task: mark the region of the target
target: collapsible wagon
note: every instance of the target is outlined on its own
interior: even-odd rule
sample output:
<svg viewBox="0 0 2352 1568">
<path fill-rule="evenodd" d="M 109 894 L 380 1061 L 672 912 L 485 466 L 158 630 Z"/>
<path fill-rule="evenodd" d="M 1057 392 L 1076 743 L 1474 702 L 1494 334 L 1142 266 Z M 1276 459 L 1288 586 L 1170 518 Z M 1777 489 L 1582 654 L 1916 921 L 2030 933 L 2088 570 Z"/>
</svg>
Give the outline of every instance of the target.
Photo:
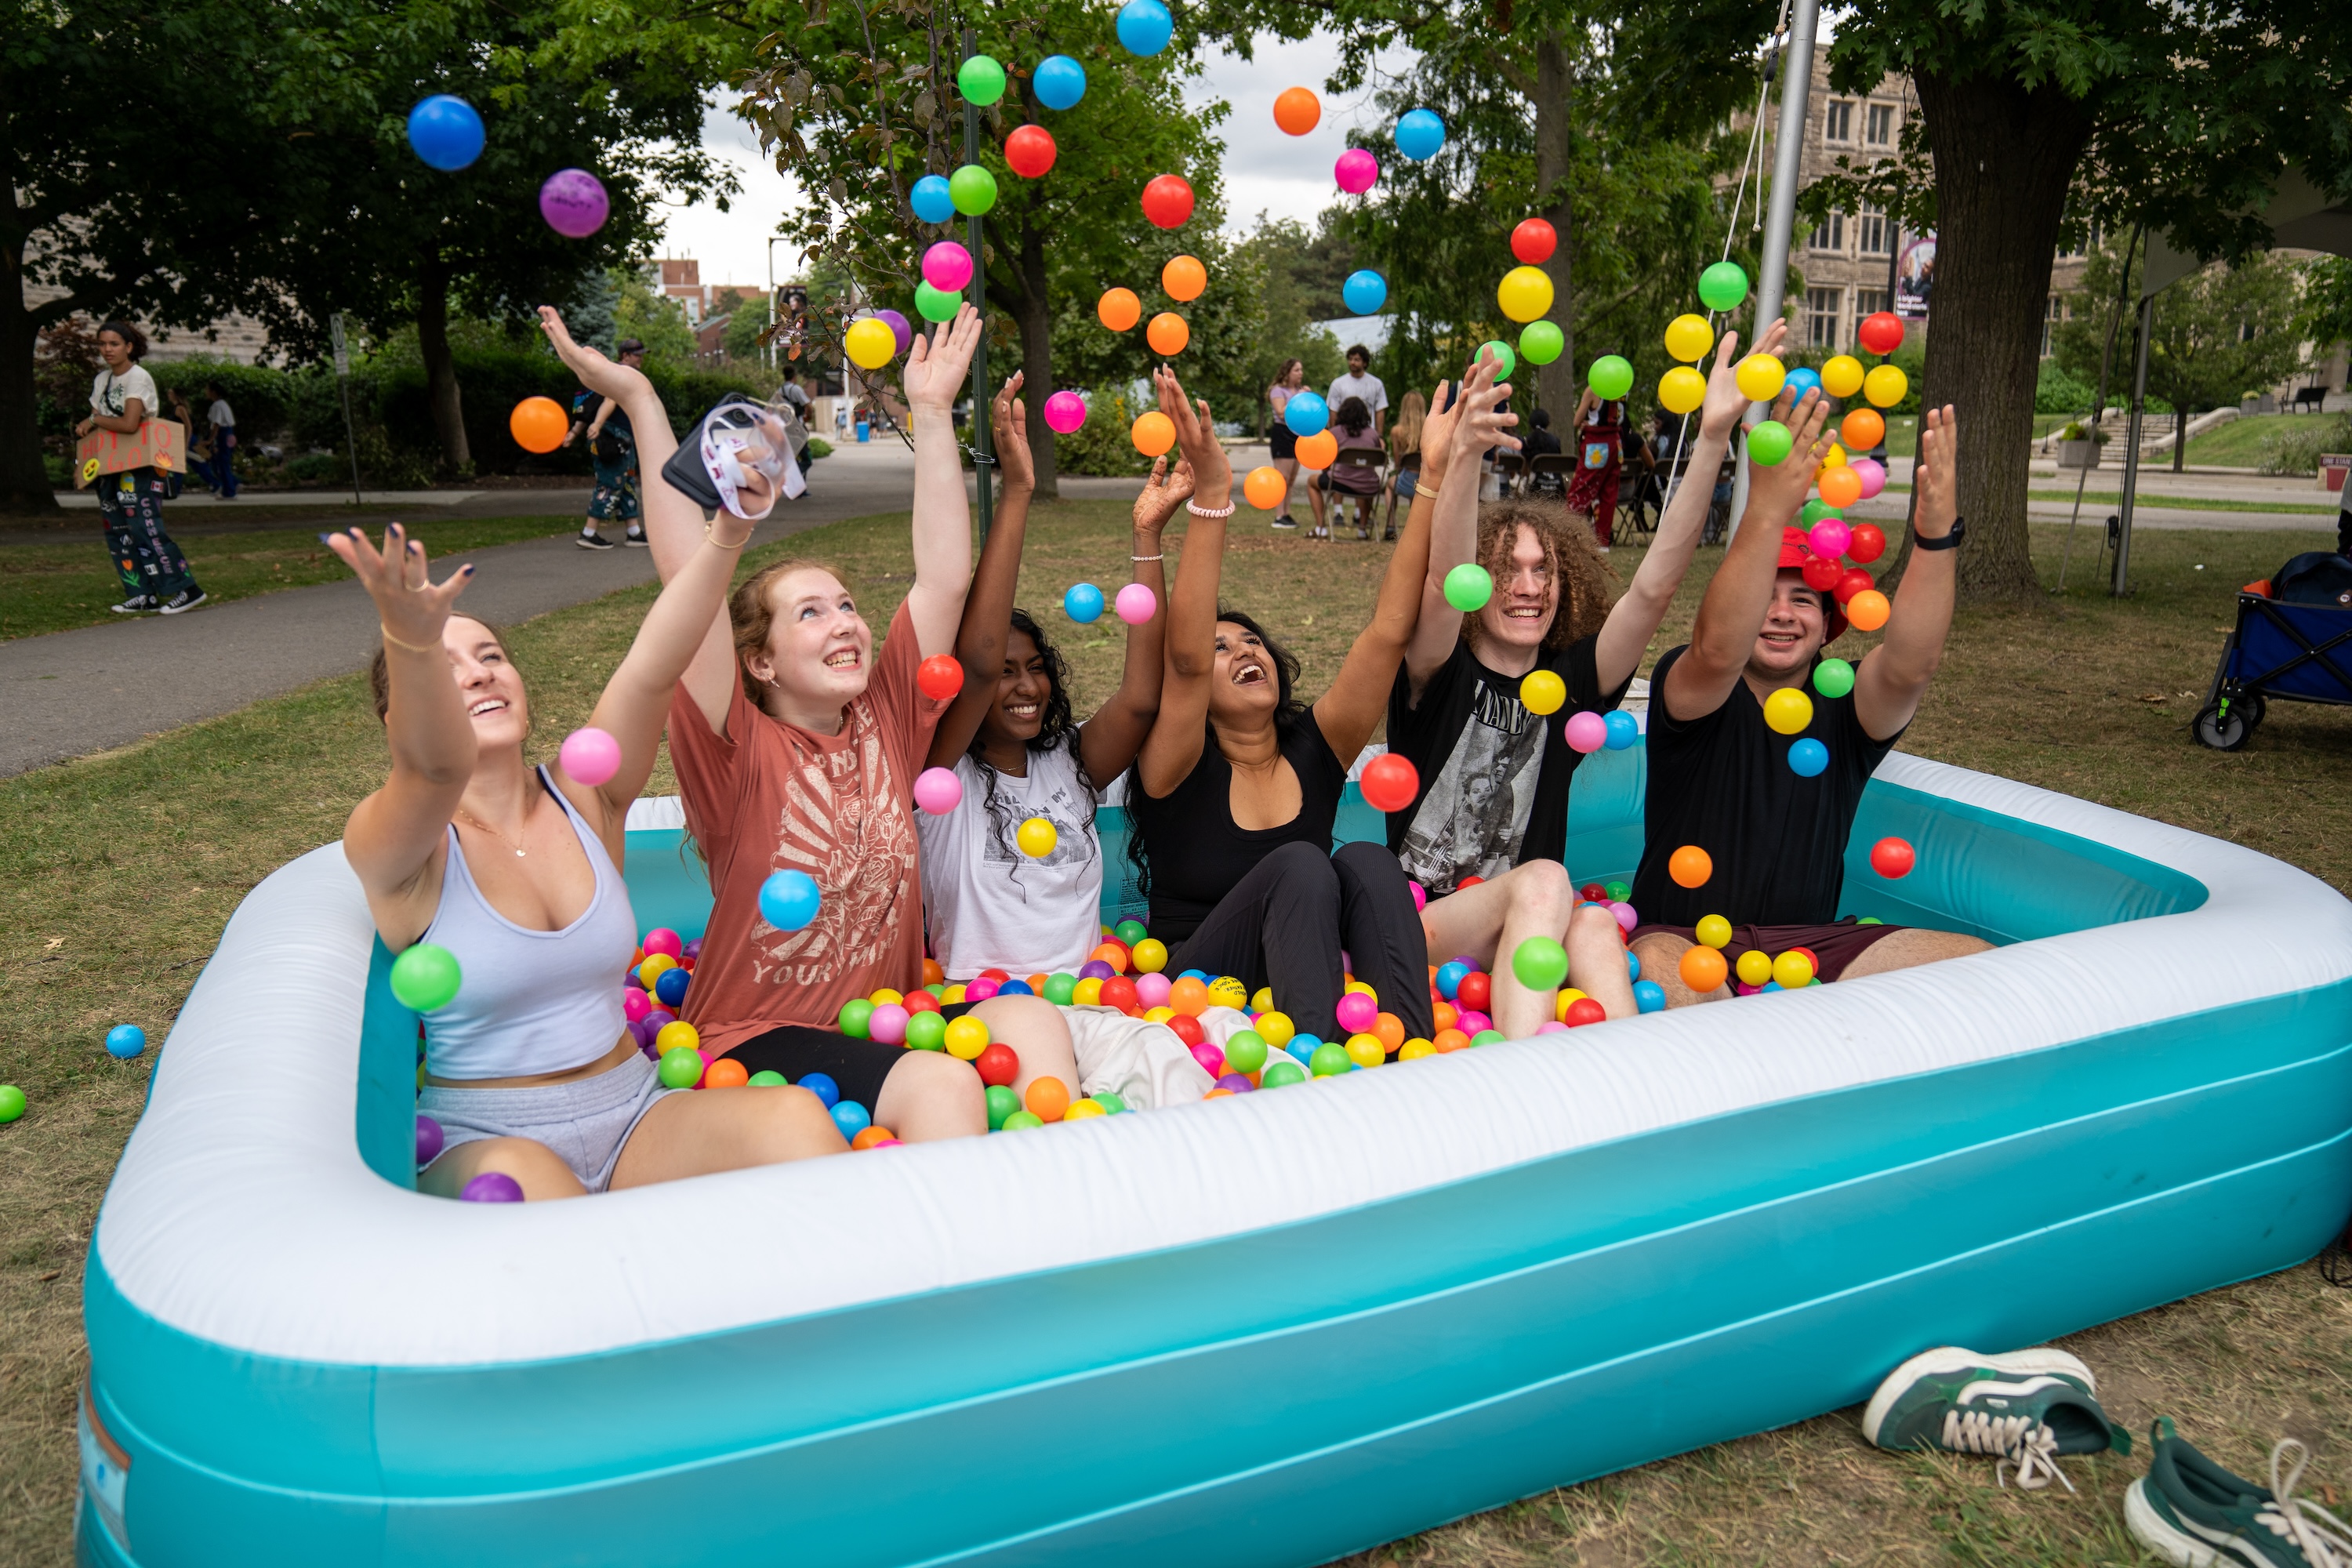
<svg viewBox="0 0 2352 1568">
<path fill-rule="evenodd" d="M 2293 557 L 2269 580 L 2249 584 L 2239 593 L 2237 620 L 2223 648 L 2206 702 L 2191 725 L 2198 742 L 2216 750 L 2235 751 L 2246 745 L 2265 715 L 2268 698 L 2352 706 L 2352 560 L 2333 552 L 2313 552 Z"/>
</svg>

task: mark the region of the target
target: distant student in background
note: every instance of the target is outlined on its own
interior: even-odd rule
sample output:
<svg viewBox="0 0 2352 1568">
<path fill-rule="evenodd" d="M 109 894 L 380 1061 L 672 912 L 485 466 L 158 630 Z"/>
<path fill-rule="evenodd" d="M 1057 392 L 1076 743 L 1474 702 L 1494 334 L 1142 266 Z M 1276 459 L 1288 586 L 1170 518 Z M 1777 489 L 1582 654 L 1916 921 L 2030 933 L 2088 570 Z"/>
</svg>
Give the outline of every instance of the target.
<svg viewBox="0 0 2352 1568">
<path fill-rule="evenodd" d="M 235 500 L 240 485 L 234 468 L 235 451 L 238 444 L 236 414 L 226 400 L 225 386 L 216 380 L 206 383 L 205 394 L 211 400 L 207 416 L 210 426 L 211 444 L 210 481 L 220 500 Z"/>
<path fill-rule="evenodd" d="M 99 477 L 93 483 L 106 528 L 107 542 L 127 596 L 110 608 L 116 614 L 179 614 L 205 602 L 184 554 L 163 529 L 160 508 L 170 489 L 170 479 L 150 465 Z M 77 439 L 100 429 L 134 436 L 149 418 L 159 416 L 162 405 L 152 375 L 137 363 L 147 351 L 147 340 L 135 325 L 110 319 L 99 329 L 98 348 L 106 367 L 95 377 L 90 398 L 91 414 L 76 426 Z"/>
<path fill-rule="evenodd" d="M 1271 465 L 1285 477 L 1286 487 L 1282 506 L 1271 527 L 1280 530 L 1295 530 L 1298 524 L 1290 510 L 1290 496 L 1299 469 L 1296 455 L 1297 436 L 1284 421 L 1288 401 L 1304 388 L 1305 372 L 1302 361 L 1293 358 L 1284 361 L 1268 389 L 1265 399 L 1271 410 L 1269 438 Z"/>
<path fill-rule="evenodd" d="M 567 447 L 585 431 L 594 469 L 594 485 L 583 530 L 574 543 L 584 550 L 609 550 L 615 544 L 599 532 L 598 523 L 620 520 L 625 525 L 626 545 L 642 548 L 647 544 L 643 524 L 636 444 L 628 415 L 614 399 L 583 386 L 572 401 L 573 422 L 562 443 Z M 646 345 L 632 337 L 616 343 L 615 362 L 630 370 L 642 370 Z"/>
<path fill-rule="evenodd" d="M 1601 400 L 1588 388 L 1580 398 L 1571 429 L 1580 459 L 1566 499 L 1570 513 L 1590 519 L 1600 548 L 1605 552 L 1612 547 L 1626 420 L 1625 405 L 1621 400 Z"/>
</svg>

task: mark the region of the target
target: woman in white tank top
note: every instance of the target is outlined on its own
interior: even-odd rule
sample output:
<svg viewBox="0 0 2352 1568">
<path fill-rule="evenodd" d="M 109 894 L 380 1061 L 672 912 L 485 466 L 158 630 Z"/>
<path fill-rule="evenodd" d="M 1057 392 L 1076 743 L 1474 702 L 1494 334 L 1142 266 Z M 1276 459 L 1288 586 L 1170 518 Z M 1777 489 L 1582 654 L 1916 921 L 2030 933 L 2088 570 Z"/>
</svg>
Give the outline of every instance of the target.
<svg viewBox="0 0 2352 1568">
<path fill-rule="evenodd" d="M 373 673 L 394 761 L 388 782 L 352 812 L 344 843 L 384 942 L 396 953 L 429 935 L 456 952 L 467 982 L 451 1004 L 426 1015 L 426 1107 L 443 1124 L 447 1146 L 419 1176 L 420 1190 L 453 1197 L 487 1172 L 510 1176 L 529 1199 L 552 1198 L 847 1150 L 824 1102 L 805 1089 L 764 1088 L 667 1093 L 622 1021 L 621 994 L 636 933 L 620 876 L 627 807 L 651 774 L 674 687 L 717 617 L 751 524 L 722 510 L 688 565 L 670 578 L 589 721 L 620 742 L 620 768 L 594 787 L 524 760 L 530 722 L 524 686 L 495 629 L 451 610 L 474 568 L 432 584 L 423 547 L 392 524 L 380 554 L 356 528 L 329 541 L 373 597 L 385 644 Z M 657 470 L 676 445 L 660 402 L 645 375 L 572 345 L 553 310 L 542 308 L 543 325 L 582 382 L 629 411 L 648 470 Z M 668 485 L 652 486 L 646 507 L 698 510 Z"/>
</svg>

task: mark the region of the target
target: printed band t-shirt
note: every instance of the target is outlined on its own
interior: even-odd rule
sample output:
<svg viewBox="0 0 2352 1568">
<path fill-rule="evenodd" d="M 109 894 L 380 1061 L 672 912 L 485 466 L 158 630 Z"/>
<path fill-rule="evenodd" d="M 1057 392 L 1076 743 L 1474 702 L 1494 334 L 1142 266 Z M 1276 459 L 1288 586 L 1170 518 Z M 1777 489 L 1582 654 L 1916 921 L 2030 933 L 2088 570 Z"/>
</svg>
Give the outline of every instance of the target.
<svg viewBox="0 0 2352 1568">
<path fill-rule="evenodd" d="M 1665 679 L 1688 645 L 1667 651 L 1654 668 L 1647 734 L 1646 843 L 1631 900 L 1644 922 L 1691 926 L 1706 914 L 1720 914 L 1736 925 L 1821 925 L 1836 921 L 1847 840 L 1867 781 L 1901 733 L 1879 741 L 1868 736 L 1856 715 L 1853 694 L 1832 700 L 1805 686 L 1812 705 L 1811 720 L 1800 736 L 1774 732 L 1744 676 L 1716 711 L 1685 722 L 1674 720 L 1664 706 Z M 1683 889 L 1667 876 L 1666 860 L 1685 844 L 1706 849 L 1715 868 L 1710 880 L 1695 889 Z M 1826 771 L 1809 779 L 1788 765 L 1790 747 L 1807 736 L 1825 744 L 1830 759 Z"/>
<path fill-rule="evenodd" d="M 919 844 L 910 791 L 946 701 L 924 697 L 915 683 L 921 653 L 903 604 L 890 623 L 866 692 L 849 705 L 839 734 L 827 736 L 785 724 L 760 710 L 732 681 L 726 736 L 716 734 L 682 681 L 674 693 L 667 730 L 689 829 L 708 866 L 715 903 L 682 1015 L 700 1031 L 704 1049 L 716 1055 L 781 1024 L 832 1026 L 845 1003 L 885 985 L 903 991 L 920 985 L 923 956 Z M 772 872 L 800 869 L 816 880 L 822 900 L 815 920 L 799 931 L 781 931 L 760 914 L 757 895 Z"/>
<path fill-rule="evenodd" d="M 1570 784 L 1581 757 L 1565 741 L 1565 722 L 1578 711 L 1607 711 L 1620 704 L 1632 677 L 1608 692 L 1599 689 L 1595 635 L 1542 651 L 1536 667 L 1559 675 L 1569 693 L 1561 708 L 1548 718 L 1532 713 L 1519 700 L 1522 676 L 1505 676 L 1478 661 L 1466 641 L 1460 641 L 1412 703 L 1410 671 L 1400 668 L 1388 711 L 1389 747 L 1414 763 L 1422 792 L 1410 809 L 1388 815 L 1390 846 L 1408 873 L 1437 897 L 1451 892 L 1469 875 L 1489 879 L 1529 859 L 1560 859 L 1564 857 Z"/>
<path fill-rule="evenodd" d="M 967 981 L 987 968 L 1001 967 L 1022 978 L 1034 973 L 1076 973 L 1098 943 L 1105 868 L 1094 822 L 1092 795 L 1080 773 L 1074 740 L 1048 750 L 1031 749 L 1024 778 L 995 773 L 967 754 L 959 758 L 953 770 L 963 789 L 958 806 L 943 816 L 918 813 L 924 903 L 932 950 L 950 981 Z M 1042 816 L 1055 827 L 1055 845 L 1045 857 L 1032 858 L 1019 848 L 1015 836 L 1022 822 Z"/>
</svg>

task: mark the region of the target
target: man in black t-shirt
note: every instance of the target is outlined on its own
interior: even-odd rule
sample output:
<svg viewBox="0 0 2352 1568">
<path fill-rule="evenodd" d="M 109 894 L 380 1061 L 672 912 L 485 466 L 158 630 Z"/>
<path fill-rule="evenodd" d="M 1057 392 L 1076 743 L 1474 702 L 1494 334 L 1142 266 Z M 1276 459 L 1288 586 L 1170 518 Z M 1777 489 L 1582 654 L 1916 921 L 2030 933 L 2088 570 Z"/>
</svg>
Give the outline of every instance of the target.
<svg viewBox="0 0 2352 1568">
<path fill-rule="evenodd" d="M 1792 513 L 1811 483 L 1823 415 L 1815 394 L 1796 413 L 1775 410 L 1800 435 L 1795 454 L 1777 467 L 1754 470 L 1748 510 L 1702 603 L 1689 644 L 1664 654 L 1654 670 L 1649 720 L 1645 850 L 1631 900 L 1643 921 L 1633 942 L 1645 975 L 1664 987 L 1670 1005 L 1732 995 L 1728 982 L 1699 996 L 1682 982 L 1679 967 L 1702 917 L 1717 914 L 1733 924 L 1727 963 L 1756 949 L 1770 959 L 1797 947 L 1811 952 L 1820 979 L 1855 977 L 1982 951 L 1990 944 L 1956 933 L 1837 920 L 1847 839 L 1868 779 L 1911 721 L 1941 658 L 1951 618 L 1959 526 L 1955 496 L 1956 432 L 1950 407 L 1927 413 L 1916 471 L 1916 543 L 1882 643 L 1855 665 L 1850 691 L 1829 697 L 1812 683 L 1823 647 L 1845 630 L 1844 616 L 1826 594 L 1803 581 L 1804 534 L 1759 517 L 1760 496 Z M 1783 733 L 1766 723 L 1766 701 L 1788 690 L 1806 697 L 1804 729 Z M 1668 873 L 1669 859 L 1685 845 L 1706 851 L 1712 872 L 1696 889 L 1682 887 Z M 1791 747 L 1810 738 L 1827 748 L 1827 766 L 1808 776 L 1790 766 Z"/>
<path fill-rule="evenodd" d="M 1572 529 L 1559 504 L 1499 502 L 1479 510 L 1459 466 L 1433 519 L 1431 558 L 1417 627 L 1390 700 L 1388 744 L 1416 766 L 1421 791 L 1410 809 L 1389 814 L 1390 847 L 1432 897 L 1423 917 L 1432 954 L 1470 954 L 1493 974 L 1495 1026 L 1517 1039 L 1556 1017 L 1558 989 L 1534 990 L 1517 981 L 1510 958 L 1529 936 L 1562 941 L 1570 953 L 1570 983 L 1600 1002 L 1612 1019 L 1636 1012 L 1619 925 L 1604 909 L 1577 912 L 1575 891 L 1564 865 L 1570 779 L 1581 756 L 1567 743 L 1567 722 L 1579 712 L 1604 713 L 1617 708 L 1692 558 L 1710 499 L 1704 486 L 1689 486 L 1677 495 L 1629 589 L 1611 605 L 1614 584 L 1588 532 Z M 1706 463 L 1717 462 L 1747 403 L 1737 387 L 1738 337 L 1724 335 L 1694 447 Z M 1494 577 L 1493 597 L 1469 616 L 1452 608 L 1443 591 L 1449 572 L 1474 560 Z M 1528 707 L 1523 684 L 1539 670 L 1558 678 L 1566 700 L 1547 715 Z M 1761 352 L 1777 350 L 1786 328 L 1777 321 L 1768 328 Z"/>
</svg>

